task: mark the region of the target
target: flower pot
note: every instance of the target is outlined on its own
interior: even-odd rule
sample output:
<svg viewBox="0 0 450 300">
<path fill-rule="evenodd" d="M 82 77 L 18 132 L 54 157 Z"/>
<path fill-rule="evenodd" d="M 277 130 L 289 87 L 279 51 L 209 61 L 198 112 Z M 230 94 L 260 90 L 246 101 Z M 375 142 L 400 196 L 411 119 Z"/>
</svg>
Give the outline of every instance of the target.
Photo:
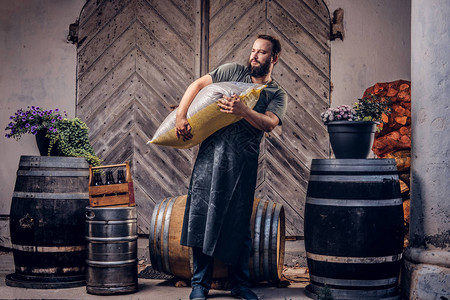
<svg viewBox="0 0 450 300">
<path fill-rule="evenodd" d="M 366 159 L 370 152 L 374 140 L 374 136 L 378 122 L 368 121 L 333 121 L 327 123 L 328 132 L 332 149 L 337 159 Z"/>
<path fill-rule="evenodd" d="M 46 130 L 39 130 L 37 134 L 35 136 L 37 145 L 41 156 L 64 156 L 57 148 L 57 144 L 56 146 L 55 144 L 50 153 L 50 155 L 48 155 L 48 150 L 50 143 L 50 139 L 46 137 Z"/>
</svg>

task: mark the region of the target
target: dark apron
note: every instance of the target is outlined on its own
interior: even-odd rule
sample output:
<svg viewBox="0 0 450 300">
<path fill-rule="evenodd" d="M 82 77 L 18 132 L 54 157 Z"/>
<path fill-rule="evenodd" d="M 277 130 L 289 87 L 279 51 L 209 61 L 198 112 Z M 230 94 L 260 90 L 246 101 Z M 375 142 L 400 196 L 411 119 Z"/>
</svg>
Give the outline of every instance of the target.
<svg viewBox="0 0 450 300">
<path fill-rule="evenodd" d="M 182 230 L 181 244 L 186 246 L 202 248 L 205 254 L 215 257 L 230 265 L 236 262 L 245 238 L 248 232 L 253 205 L 257 175 L 259 147 L 263 132 L 253 127 L 246 120 L 241 120 L 226 127 L 216 132 L 205 140 L 201 145 L 194 167 L 189 188 Z"/>
</svg>

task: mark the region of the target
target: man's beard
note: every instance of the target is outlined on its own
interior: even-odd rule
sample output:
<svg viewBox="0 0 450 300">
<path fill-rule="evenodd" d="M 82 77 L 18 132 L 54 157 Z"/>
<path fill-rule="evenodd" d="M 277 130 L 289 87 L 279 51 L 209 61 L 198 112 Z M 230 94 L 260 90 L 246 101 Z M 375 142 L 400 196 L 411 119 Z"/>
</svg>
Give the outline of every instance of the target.
<svg viewBox="0 0 450 300">
<path fill-rule="evenodd" d="M 247 64 L 247 69 L 252 77 L 258 78 L 263 77 L 269 73 L 270 68 L 270 64 L 271 62 L 269 60 L 265 62 L 267 63 L 261 64 L 261 62 L 259 66 L 252 66 L 251 64 L 251 60 L 249 60 Z"/>
</svg>

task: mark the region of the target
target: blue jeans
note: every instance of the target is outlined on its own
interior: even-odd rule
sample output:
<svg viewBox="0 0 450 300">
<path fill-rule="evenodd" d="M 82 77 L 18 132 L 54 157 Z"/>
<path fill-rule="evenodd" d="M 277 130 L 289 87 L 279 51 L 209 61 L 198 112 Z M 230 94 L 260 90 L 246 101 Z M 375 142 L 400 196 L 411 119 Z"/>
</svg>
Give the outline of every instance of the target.
<svg viewBox="0 0 450 300">
<path fill-rule="evenodd" d="M 243 287 L 250 287 L 249 278 L 249 269 L 248 264 L 252 245 L 250 228 L 242 246 L 238 261 L 232 265 L 228 265 L 228 278 L 230 286 L 230 290 L 233 292 L 237 292 Z M 193 247 L 193 268 L 194 273 L 191 282 L 191 287 L 200 287 L 209 292 L 211 286 L 214 262 L 214 258 L 203 253 L 201 248 Z"/>
</svg>

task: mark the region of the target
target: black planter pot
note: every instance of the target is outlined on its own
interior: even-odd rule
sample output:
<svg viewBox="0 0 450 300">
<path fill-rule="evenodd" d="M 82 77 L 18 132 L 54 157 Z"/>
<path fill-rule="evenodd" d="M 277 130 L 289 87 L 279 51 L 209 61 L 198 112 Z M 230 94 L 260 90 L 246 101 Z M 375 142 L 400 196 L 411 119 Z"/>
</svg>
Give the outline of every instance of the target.
<svg viewBox="0 0 450 300">
<path fill-rule="evenodd" d="M 328 131 L 331 145 L 336 158 L 339 159 L 366 159 L 369 154 L 373 144 L 377 123 L 372 121 L 332 121 L 327 124 Z"/>
<path fill-rule="evenodd" d="M 65 156 L 57 150 L 57 144 L 56 146 L 55 144 L 50 153 L 50 155 L 48 155 L 48 149 L 50 144 L 50 140 L 46 137 L 46 130 L 40 130 L 35 136 L 37 145 L 41 156 Z"/>
</svg>

